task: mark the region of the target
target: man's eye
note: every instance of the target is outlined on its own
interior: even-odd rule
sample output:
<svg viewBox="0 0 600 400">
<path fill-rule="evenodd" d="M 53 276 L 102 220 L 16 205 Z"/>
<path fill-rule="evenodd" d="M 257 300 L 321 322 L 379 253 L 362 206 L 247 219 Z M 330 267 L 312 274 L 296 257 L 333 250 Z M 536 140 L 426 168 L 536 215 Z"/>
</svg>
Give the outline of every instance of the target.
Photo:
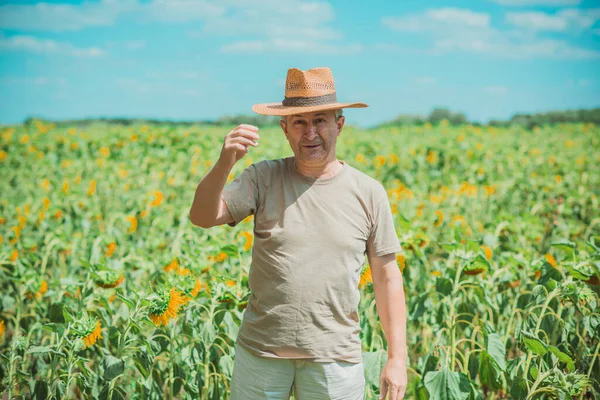
<svg viewBox="0 0 600 400">
<path fill-rule="evenodd" d="M 321 118 L 320 118 L 316 120 L 316 124 L 317 123 L 325 122 L 325 119 Z"/>
<path fill-rule="evenodd" d="M 298 120 L 294 121 L 294 123 L 295 125 L 304 124 L 304 121 L 300 120 Z"/>
</svg>

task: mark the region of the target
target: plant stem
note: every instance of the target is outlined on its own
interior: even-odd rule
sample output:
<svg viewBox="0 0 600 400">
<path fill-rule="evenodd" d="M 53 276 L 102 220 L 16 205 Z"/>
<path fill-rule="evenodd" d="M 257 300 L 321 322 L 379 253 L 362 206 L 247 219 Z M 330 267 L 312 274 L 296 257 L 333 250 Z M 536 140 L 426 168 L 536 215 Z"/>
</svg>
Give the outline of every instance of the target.
<svg viewBox="0 0 600 400">
<path fill-rule="evenodd" d="M 598 354 L 600 350 L 600 341 L 599 341 L 594 351 L 593 357 L 589 367 L 588 370 L 587 377 L 590 378 L 591 376 L 595 361 L 598 356 Z M 584 393 L 583 391 L 579 398 L 579 400 L 582 400 L 583 398 Z"/>
<path fill-rule="evenodd" d="M 543 306 L 539 317 L 533 334 L 537 338 L 538 333 L 547 308 L 552 300 L 557 294 L 558 292 L 555 290 L 549 294 Z M 529 349 L 527 356 L 525 367 L 523 374 L 523 379 L 528 383 L 527 377 L 529 368 L 533 353 Z"/>
<path fill-rule="evenodd" d="M 542 374 L 539 374 L 538 377 L 531 388 L 530 392 L 527 397 L 526 400 L 532 398 L 533 394 L 535 394 L 537 387 L 542 383 L 545 378 L 551 375 L 554 371 L 551 369 Z"/>
<path fill-rule="evenodd" d="M 15 331 L 14 335 L 12 339 L 11 354 L 11 358 L 9 370 L 8 391 L 8 399 L 12 399 L 12 393 L 13 385 L 12 383 L 15 378 L 15 372 L 16 364 L 15 360 L 16 348 L 19 336 L 20 331 L 20 327 L 21 309 L 19 304 L 17 311 L 15 323 Z"/>
</svg>

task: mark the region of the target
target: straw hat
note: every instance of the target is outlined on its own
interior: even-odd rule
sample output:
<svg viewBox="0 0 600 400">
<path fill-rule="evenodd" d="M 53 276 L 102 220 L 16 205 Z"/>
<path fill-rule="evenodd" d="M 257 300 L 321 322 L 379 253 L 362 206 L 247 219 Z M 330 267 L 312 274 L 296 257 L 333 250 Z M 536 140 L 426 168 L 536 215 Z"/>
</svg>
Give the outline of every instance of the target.
<svg viewBox="0 0 600 400">
<path fill-rule="evenodd" d="M 279 103 L 265 103 L 253 105 L 252 110 L 257 113 L 264 115 L 283 116 L 304 113 L 308 113 L 323 110 L 332 110 L 344 108 L 363 108 L 369 106 L 364 103 L 341 103 L 337 101 L 333 77 L 331 70 L 325 66 L 304 71 L 294 68 L 289 69 L 287 75 L 285 89 L 285 97 L 283 101 Z"/>
</svg>

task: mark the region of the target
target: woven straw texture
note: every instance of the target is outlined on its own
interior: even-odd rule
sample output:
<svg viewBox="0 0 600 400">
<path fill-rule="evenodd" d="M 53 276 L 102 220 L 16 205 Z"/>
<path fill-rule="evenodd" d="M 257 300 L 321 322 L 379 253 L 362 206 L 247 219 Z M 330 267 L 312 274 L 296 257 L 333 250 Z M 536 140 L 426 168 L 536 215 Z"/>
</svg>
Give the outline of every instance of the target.
<svg viewBox="0 0 600 400">
<path fill-rule="evenodd" d="M 259 114 L 266 115 L 281 116 L 320 111 L 333 110 L 343 108 L 361 108 L 368 107 L 367 104 L 358 102 L 352 103 L 341 103 L 337 101 L 334 82 L 332 73 L 330 69 L 326 67 L 320 67 L 304 71 L 294 68 L 288 70 L 285 87 L 285 98 L 282 102 L 257 104 L 252 107 L 253 111 Z"/>
</svg>

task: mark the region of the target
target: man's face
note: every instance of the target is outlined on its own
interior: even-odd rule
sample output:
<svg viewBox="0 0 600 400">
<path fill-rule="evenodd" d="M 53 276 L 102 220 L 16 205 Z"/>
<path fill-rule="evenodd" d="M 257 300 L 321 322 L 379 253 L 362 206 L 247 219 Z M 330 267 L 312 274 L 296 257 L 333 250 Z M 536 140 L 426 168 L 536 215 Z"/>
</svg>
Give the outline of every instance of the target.
<svg viewBox="0 0 600 400">
<path fill-rule="evenodd" d="M 336 160 L 335 159 L 336 142 L 346 119 L 342 116 L 336 121 L 334 111 L 318 111 L 313 113 L 298 114 L 286 117 L 286 121 L 281 121 L 280 124 L 288 140 L 297 160 L 310 163 L 318 163 Z"/>
</svg>

